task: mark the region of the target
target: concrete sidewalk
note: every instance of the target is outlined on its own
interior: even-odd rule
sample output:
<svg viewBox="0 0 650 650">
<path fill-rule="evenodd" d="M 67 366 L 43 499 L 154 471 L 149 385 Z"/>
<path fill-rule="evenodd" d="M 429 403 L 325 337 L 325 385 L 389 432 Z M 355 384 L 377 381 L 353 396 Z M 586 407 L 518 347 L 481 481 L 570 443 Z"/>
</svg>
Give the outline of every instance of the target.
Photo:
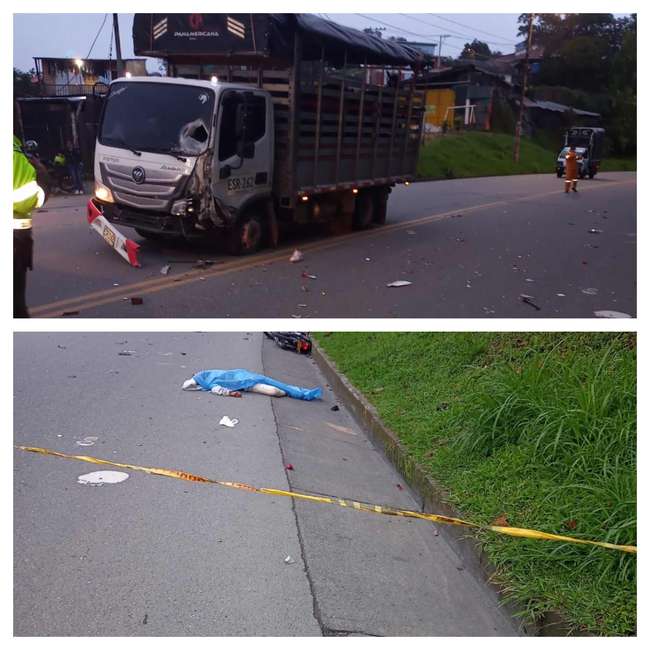
<svg viewBox="0 0 650 650">
<path fill-rule="evenodd" d="M 517 634 L 517 625 L 499 606 L 495 592 L 466 571 L 462 561 L 442 535 L 438 535 L 435 525 L 421 521 L 387 517 L 330 506 L 297 501 L 294 508 L 306 569 L 314 600 L 314 613 L 325 635 L 430 636 L 507 636 Z M 342 404 L 337 412 L 330 409 L 336 400 L 315 363 L 310 359 L 282 350 L 269 340 L 264 343 L 263 360 L 266 374 L 291 378 L 292 383 L 307 386 L 321 385 L 325 388 L 323 402 L 302 402 L 286 399 L 272 401 L 283 458 L 295 468 L 286 474 L 292 489 L 417 510 L 421 509 L 400 476 L 373 445 Z"/>
</svg>

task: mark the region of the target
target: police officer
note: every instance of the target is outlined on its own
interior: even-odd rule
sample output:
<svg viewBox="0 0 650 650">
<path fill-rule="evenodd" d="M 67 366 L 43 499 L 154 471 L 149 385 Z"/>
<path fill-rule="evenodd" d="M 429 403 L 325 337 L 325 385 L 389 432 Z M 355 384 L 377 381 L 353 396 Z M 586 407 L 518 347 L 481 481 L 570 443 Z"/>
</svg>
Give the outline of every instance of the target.
<svg viewBox="0 0 650 650">
<path fill-rule="evenodd" d="M 26 273 L 28 269 L 32 270 L 32 253 L 33 247 L 31 211 L 43 205 L 45 198 L 44 192 L 37 182 L 37 174 L 35 168 L 29 161 L 22 149 L 20 140 L 14 135 L 13 166 L 13 227 L 14 231 L 13 242 L 14 270 L 14 318 L 29 318 L 25 299 L 26 283 Z"/>
</svg>

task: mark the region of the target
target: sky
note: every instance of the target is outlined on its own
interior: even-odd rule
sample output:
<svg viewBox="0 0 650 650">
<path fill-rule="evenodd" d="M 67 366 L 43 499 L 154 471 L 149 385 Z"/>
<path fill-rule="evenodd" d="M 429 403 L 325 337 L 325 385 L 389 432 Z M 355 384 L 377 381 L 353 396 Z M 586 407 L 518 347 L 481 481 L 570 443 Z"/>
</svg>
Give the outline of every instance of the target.
<svg viewBox="0 0 650 650">
<path fill-rule="evenodd" d="M 505 53 L 512 52 L 517 38 L 517 14 L 319 14 L 336 22 L 360 29 L 371 26 L 381 28 L 385 39 L 390 36 L 402 36 L 412 41 L 438 43 L 440 34 L 447 34 L 442 50 L 442 55 L 457 56 L 465 43 L 476 38 L 488 42 L 492 50 L 499 50 Z M 29 70 L 34 66 L 33 57 L 92 58 L 108 58 L 111 38 L 112 17 L 109 13 L 101 29 L 105 14 L 14 14 L 14 66 L 22 70 Z M 123 58 L 133 57 L 132 28 L 133 14 L 120 14 L 119 20 Z M 150 72 L 157 70 L 157 64 L 153 59 L 146 64 Z M 98 37 L 89 56 L 92 43 L 99 31 Z M 111 58 L 115 58 L 114 44 Z"/>
</svg>

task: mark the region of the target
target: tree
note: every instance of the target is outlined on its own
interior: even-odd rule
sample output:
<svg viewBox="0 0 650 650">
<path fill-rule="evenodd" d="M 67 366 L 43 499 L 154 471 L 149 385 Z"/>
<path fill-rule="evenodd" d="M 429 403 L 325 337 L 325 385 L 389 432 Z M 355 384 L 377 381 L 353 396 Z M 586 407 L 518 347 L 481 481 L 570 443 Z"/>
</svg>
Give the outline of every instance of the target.
<svg viewBox="0 0 650 650">
<path fill-rule="evenodd" d="M 382 33 L 385 29 L 386 28 L 378 27 L 367 27 L 362 30 L 362 31 L 367 34 L 374 36 L 378 38 L 382 38 Z"/>
<path fill-rule="evenodd" d="M 31 69 L 28 73 L 15 68 L 13 69 L 14 81 L 14 97 L 35 96 L 39 94 L 39 90 L 38 85 L 33 82 L 32 80 L 36 73 L 34 69 Z"/>
<path fill-rule="evenodd" d="M 475 38 L 471 43 L 465 43 L 464 47 L 459 56 L 462 59 L 479 59 L 484 60 L 493 55 L 487 43 L 481 41 Z"/>
</svg>

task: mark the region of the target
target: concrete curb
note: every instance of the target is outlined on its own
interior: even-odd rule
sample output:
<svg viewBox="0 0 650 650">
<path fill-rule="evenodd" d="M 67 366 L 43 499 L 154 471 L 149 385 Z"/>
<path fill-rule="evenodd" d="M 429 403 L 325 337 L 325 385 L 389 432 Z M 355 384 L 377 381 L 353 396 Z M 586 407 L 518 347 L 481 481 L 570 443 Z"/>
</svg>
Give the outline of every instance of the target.
<svg viewBox="0 0 650 650">
<path fill-rule="evenodd" d="M 463 518 L 463 514 L 454 509 L 449 503 L 448 492 L 439 484 L 412 458 L 396 434 L 383 423 L 374 407 L 349 381 L 337 368 L 335 364 L 317 342 L 313 340 L 312 357 L 337 396 L 370 435 L 373 441 L 383 452 L 421 501 L 422 510 L 452 517 Z M 544 614 L 541 620 L 523 619 L 515 614 L 522 609 L 516 602 L 503 602 L 504 593 L 502 588 L 492 582 L 495 569 L 477 540 L 460 527 L 440 525 L 439 531 L 450 543 L 462 559 L 466 567 L 477 579 L 485 581 L 496 593 L 503 607 L 519 625 L 522 634 L 532 636 L 567 636 L 576 635 L 560 612 L 551 611 Z"/>
</svg>

